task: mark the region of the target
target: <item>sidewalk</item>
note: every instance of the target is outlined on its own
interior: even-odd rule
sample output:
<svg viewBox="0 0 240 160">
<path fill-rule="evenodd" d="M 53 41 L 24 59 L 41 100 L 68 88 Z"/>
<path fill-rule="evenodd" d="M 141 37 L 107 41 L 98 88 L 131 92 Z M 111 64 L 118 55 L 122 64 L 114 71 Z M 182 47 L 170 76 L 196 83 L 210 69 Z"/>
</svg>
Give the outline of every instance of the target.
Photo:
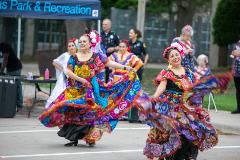
<svg viewBox="0 0 240 160">
<path fill-rule="evenodd" d="M 218 129 L 219 129 L 224 132 L 229 133 L 235 133 L 240 134 L 240 114 L 232 114 L 229 112 L 224 111 L 220 111 L 214 112 L 216 111 L 212 110 L 208 113 L 210 113 L 211 119 L 212 124 Z M 37 103 L 32 112 L 32 116 L 35 117 L 39 115 L 44 109 L 44 99 L 45 101 L 47 97 L 39 93 L 38 92 L 38 97 L 42 100 L 41 103 Z M 28 72 L 32 72 L 35 74 L 39 74 L 38 67 L 38 65 L 33 63 L 29 63 L 27 64 L 23 64 L 23 68 L 22 73 L 23 75 L 27 75 Z M 28 99 L 32 99 L 34 96 L 34 86 L 28 85 L 23 85 L 24 97 Z M 145 67 L 148 68 L 152 68 L 159 69 L 163 67 L 164 67 L 164 65 L 156 64 L 149 64 Z M 25 114 L 26 109 L 24 109 L 24 113 L 22 114 Z"/>
<path fill-rule="evenodd" d="M 230 112 L 224 111 L 219 111 L 215 112 L 214 110 L 210 110 L 210 119 L 212 124 L 218 129 L 219 129 L 224 132 L 229 133 L 233 133 L 240 134 L 240 114 L 231 114 Z"/>
</svg>

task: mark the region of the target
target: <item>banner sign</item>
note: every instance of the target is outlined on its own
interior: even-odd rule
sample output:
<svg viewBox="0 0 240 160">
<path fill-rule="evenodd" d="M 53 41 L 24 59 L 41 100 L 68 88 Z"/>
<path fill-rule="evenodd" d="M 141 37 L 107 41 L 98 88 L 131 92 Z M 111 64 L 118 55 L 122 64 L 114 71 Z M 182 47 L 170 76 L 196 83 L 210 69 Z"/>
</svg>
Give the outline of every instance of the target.
<svg viewBox="0 0 240 160">
<path fill-rule="evenodd" d="M 101 5 L 99 0 L 0 0 L 0 16 L 9 17 L 15 17 L 19 16 L 27 18 L 53 19 L 100 19 L 100 13 Z"/>
</svg>

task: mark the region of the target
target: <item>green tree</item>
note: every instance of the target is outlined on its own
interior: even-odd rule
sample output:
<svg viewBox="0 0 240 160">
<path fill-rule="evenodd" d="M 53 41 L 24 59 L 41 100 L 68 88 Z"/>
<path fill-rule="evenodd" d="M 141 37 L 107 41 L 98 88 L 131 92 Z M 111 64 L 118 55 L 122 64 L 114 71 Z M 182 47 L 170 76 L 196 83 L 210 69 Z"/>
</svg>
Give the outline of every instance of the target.
<svg viewBox="0 0 240 160">
<path fill-rule="evenodd" d="M 219 63 L 218 61 L 219 66 L 227 66 L 227 46 L 230 44 L 237 42 L 240 38 L 240 13 L 239 15 L 240 1 L 238 0 L 221 0 L 218 4 L 217 9 L 215 15 L 213 19 L 213 37 L 214 43 L 218 44 L 220 46 L 219 55 Z"/>
<path fill-rule="evenodd" d="M 201 10 L 209 10 L 211 4 L 211 0 L 149 0 L 148 2 L 147 9 L 148 11 L 156 13 L 161 13 L 165 12 L 169 13 L 170 19 L 170 21 L 172 16 L 172 19 L 175 15 L 177 16 L 176 29 L 178 35 L 180 34 L 181 30 L 181 28 L 187 24 L 192 25 L 193 17 L 195 13 Z"/>
<path fill-rule="evenodd" d="M 177 15 L 177 20 L 176 27 L 172 26 L 172 31 L 176 28 L 178 36 L 180 34 L 181 28 L 187 24 L 193 25 L 192 24 L 194 14 L 200 10 L 206 10 L 210 8 L 211 0 L 147 0 L 146 11 L 146 12 L 155 14 L 168 13 L 170 18 L 170 21 L 174 21 L 174 16 Z M 102 0 L 102 9 L 103 9 L 102 13 L 102 17 L 104 18 L 109 17 L 110 13 L 110 8 L 113 7 L 124 9 L 132 8 L 137 9 L 138 4 L 138 0 Z"/>
<path fill-rule="evenodd" d="M 109 17 L 111 8 L 112 7 L 123 9 L 127 9 L 132 8 L 137 9 L 138 1 L 139 0 L 101 0 L 102 10 L 102 16 L 103 20 L 105 18 L 111 18 Z"/>
</svg>

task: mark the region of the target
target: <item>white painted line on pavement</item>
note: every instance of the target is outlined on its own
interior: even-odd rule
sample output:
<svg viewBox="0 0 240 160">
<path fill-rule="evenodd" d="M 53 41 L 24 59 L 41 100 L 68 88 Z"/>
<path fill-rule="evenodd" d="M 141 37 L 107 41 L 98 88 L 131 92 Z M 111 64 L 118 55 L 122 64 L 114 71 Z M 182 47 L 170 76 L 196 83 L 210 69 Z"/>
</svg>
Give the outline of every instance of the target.
<svg viewBox="0 0 240 160">
<path fill-rule="evenodd" d="M 136 150 L 126 150 L 110 151 L 103 151 L 87 152 L 83 152 L 67 153 L 61 153 L 45 154 L 41 154 L 25 155 L 20 155 L 4 156 L 0 156 L 0 158 L 4 159 L 9 158 L 17 158 L 32 157 L 37 157 L 52 156 L 57 156 L 72 155 L 78 155 L 93 154 L 104 154 L 119 153 L 125 153 L 138 152 L 142 152 L 142 149 L 138 149 Z"/>
<path fill-rule="evenodd" d="M 229 149 L 240 148 L 240 146 L 217 146 L 213 148 L 217 149 Z"/>
<path fill-rule="evenodd" d="M 9 131 L 0 131 L 0 134 L 4 134 L 19 133 L 27 133 L 42 132 L 54 132 L 59 131 L 55 129 L 53 130 L 23 130 Z M 141 128 L 117 128 L 113 130 L 148 130 L 151 128 L 147 127 L 143 127 Z"/>
<path fill-rule="evenodd" d="M 127 153 L 140 152 L 144 151 L 141 149 L 138 149 L 134 150 L 125 150 L 109 151 L 103 151 L 87 152 L 81 152 L 65 153 L 59 153 L 43 154 L 35 154 L 29 155 L 31 154 L 27 155 L 12 155 L 0 156 L 1 159 L 16 158 L 33 157 L 40 157 L 53 156 L 57 156 L 74 155 L 78 155 L 95 154 L 104 154 L 121 153 Z M 233 149 L 240 148 L 240 146 L 218 146 L 214 147 L 214 149 Z"/>
</svg>

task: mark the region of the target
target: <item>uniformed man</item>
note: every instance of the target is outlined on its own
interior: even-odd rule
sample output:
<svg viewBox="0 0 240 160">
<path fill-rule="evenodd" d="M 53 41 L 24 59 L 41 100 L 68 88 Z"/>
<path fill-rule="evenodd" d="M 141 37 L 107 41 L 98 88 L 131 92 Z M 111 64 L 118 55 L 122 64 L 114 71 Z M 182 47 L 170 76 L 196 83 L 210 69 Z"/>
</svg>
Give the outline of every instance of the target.
<svg viewBox="0 0 240 160">
<path fill-rule="evenodd" d="M 102 25 L 103 31 L 101 32 L 102 42 L 101 41 L 103 48 L 104 48 L 107 55 L 108 56 L 109 56 L 114 52 L 118 50 L 118 46 L 120 41 L 118 35 L 111 31 L 111 20 L 109 19 L 104 19 Z M 108 82 L 110 72 L 112 72 L 108 69 L 110 68 L 106 68 L 105 77 L 106 75 L 106 82 Z"/>
</svg>

